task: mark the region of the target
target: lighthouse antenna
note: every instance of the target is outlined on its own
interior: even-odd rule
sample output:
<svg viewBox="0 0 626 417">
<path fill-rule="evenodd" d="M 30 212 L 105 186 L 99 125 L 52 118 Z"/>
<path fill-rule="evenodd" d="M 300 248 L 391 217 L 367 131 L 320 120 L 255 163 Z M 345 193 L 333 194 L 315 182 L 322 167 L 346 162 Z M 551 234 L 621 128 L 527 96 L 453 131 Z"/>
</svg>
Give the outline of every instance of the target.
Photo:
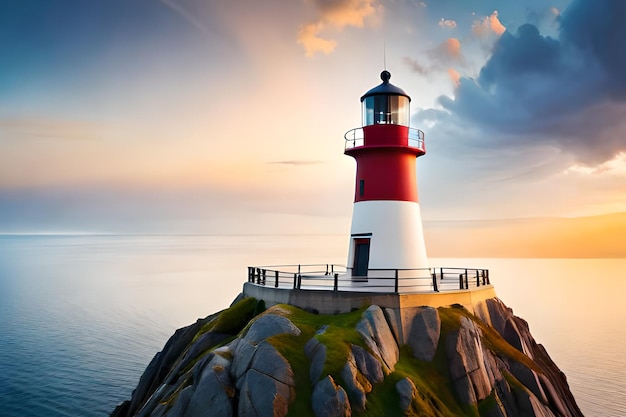
<svg viewBox="0 0 626 417">
<path fill-rule="evenodd" d="M 386 61 L 386 42 L 384 42 L 383 47 L 383 54 L 384 68 L 385 72 L 387 70 Z"/>
</svg>

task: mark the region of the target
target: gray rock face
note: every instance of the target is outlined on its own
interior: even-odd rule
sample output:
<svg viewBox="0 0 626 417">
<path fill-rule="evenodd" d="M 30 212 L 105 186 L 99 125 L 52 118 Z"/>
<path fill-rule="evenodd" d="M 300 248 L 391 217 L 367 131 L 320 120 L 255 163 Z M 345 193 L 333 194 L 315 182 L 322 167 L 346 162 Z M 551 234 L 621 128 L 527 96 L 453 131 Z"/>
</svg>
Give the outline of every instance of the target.
<svg viewBox="0 0 626 417">
<path fill-rule="evenodd" d="M 363 317 L 356 327 L 357 330 L 370 350 L 380 357 L 383 363 L 385 373 L 388 374 L 393 371 L 399 358 L 399 350 L 383 312 L 378 306 L 372 305 L 363 313 Z"/>
<path fill-rule="evenodd" d="M 340 377 L 344 381 L 345 387 L 352 404 L 356 409 L 363 410 L 366 408 L 366 394 L 372 391 L 372 384 L 359 370 L 352 351 L 341 373 Z"/>
<path fill-rule="evenodd" d="M 229 417 L 233 415 L 233 398 L 235 393 L 234 388 L 229 376 L 229 370 L 230 362 L 216 354 L 211 361 L 200 370 L 198 380 L 193 386 L 194 388 L 182 417 L 191 417 L 203 415 L 208 409 L 215 415 Z M 182 401 L 180 397 L 175 405 Z M 172 417 L 178 417 L 178 414 L 172 414 Z"/>
<path fill-rule="evenodd" d="M 328 364 L 333 374 L 324 376 L 327 357 L 337 358 L 335 343 L 322 344 L 317 338 L 329 325 L 322 326 L 305 344 L 300 330 L 289 318 L 289 310 L 276 307 L 255 319 L 238 336 L 206 332 L 208 318 L 177 332 L 149 366 L 131 400 L 124 403 L 113 412 L 112 417 L 199 417 L 208 415 L 248 417 L 285 416 L 293 402 L 297 401 L 295 377 L 289 360 L 295 359 L 300 367 L 308 358 L 312 410 L 316 417 L 348 416 L 365 411 L 378 384 L 391 382 L 387 379 L 397 365 L 401 353 L 410 357 L 403 358 L 403 375 L 394 374 L 392 378 L 402 377 L 395 385 L 399 405 L 406 415 L 467 415 L 490 417 L 582 417 L 567 385 L 566 378 L 551 360 L 543 347 L 534 341 L 525 321 L 517 317 L 499 299 L 485 300 L 477 311 L 482 321 L 460 307 L 440 308 L 421 307 L 410 311 L 416 313 L 404 338 L 409 347 L 400 349 L 393 334 L 399 331 L 396 314 L 390 309 L 384 313 L 378 306 L 371 306 L 362 315 L 355 328 L 362 339 L 347 346 L 343 340 L 341 354 L 349 347 L 345 364 L 338 371 L 333 363 Z M 290 335 L 289 342 L 303 343 L 303 357 L 285 358 L 268 340 L 271 336 Z M 447 394 L 445 402 L 433 396 L 441 387 L 419 373 L 425 371 L 449 375 L 453 391 Z M 234 339 L 225 346 L 213 348 L 227 338 Z M 432 361 L 436 354 L 446 356 L 446 361 Z M 413 362 L 417 369 L 406 369 Z M 411 356 L 429 363 L 417 362 Z"/>
<path fill-rule="evenodd" d="M 452 380 L 458 395 L 465 404 L 477 404 L 478 400 L 483 400 L 490 394 L 496 379 L 503 379 L 491 354 L 486 352 L 482 344 L 482 335 L 480 330 L 474 322 L 462 316 L 459 330 L 449 335 L 446 344 L 446 348 L 449 361 L 449 369 Z"/>
<path fill-rule="evenodd" d="M 376 384 L 383 381 L 384 375 L 382 368 L 382 363 L 363 348 L 357 345 L 352 345 L 351 350 L 352 356 L 358 370 L 362 373 L 365 378 L 373 384 Z"/>
<path fill-rule="evenodd" d="M 396 390 L 400 398 L 400 407 L 403 412 L 406 412 L 412 404 L 413 400 L 417 395 L 417 389 L 412 381 L 408 378 L 404 378 L 396 383 Z"/>
<path fill-rule="evenodd" d="M 315 384 L 319 379 L 321 377 L 326 359 L 326 353 L 327 349 L 325 345 L 321 343 L 313 336 L 305 345 L 305 354 L 311 362 L 309 370 L 309 376 L 311 384 Z"/>
<path fill-rule="evenodd" d="M 414 356 L 418 359 L 425 361 L 432 361 L 436 352 L 439 340 L 441 323 L 437 309 L 430 307 L 420 307 L 412 322 L 410 333 L 408 339 L 408 343 L 412 350 Z"/>
<path fill-rule="evenodd" d="M 243 337 L 243 340 L 253 345 L 257 344 L 261 341 L 278 334 L 286 334 L 299 335 L 301 332 L 290 320 L 282 316 L 271 314 L 266 314 L 255 320 Z"/>
<path fill-rule="evenodd" d="M 336 384 L 333 378 L 329 375 L 321 380 L 314 386 L 312 394 L 312 405 L 313 411 L 316 417 L 348 417 L 352 415 L 351 406 L 346 393 L 342 387 Z"/>
<path fill-rule="evenodd" d="M 232 376 L 237 380 L 236 387 L 239 391 L 238 413 L 239 417 L 254 416 L 283 416 L 287 414 L 289 404 L 295 397 L 295 383 L 292 369 L 288 361 L 270 344 L 265 339 L 271 336 L 285 333 L 299 335 L 301 331 L 287 319 L 281 316 L 265 315 L 255 322 L 244 337 L 237 343 L 233 361 Z"/>
<path fill-rule="evenodd" d="M 238 411 L 238 416 L 243 417 L 281 417 L 286 415 L 288 411 L 288 405 L 292 398 L 293 394 L 293 387 L 285 384 L 273 378 L 254 369 L 250 369 L 244 376 L 242 385 L 239 396 Z"/>
</svg>

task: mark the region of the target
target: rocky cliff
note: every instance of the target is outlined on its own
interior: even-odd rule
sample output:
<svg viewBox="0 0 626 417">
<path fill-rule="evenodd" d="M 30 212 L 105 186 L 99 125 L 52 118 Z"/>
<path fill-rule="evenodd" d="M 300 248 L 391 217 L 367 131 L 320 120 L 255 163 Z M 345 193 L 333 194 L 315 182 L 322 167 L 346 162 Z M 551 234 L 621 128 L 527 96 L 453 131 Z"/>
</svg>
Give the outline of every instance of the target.
<svg viewBox="0 0 626 417">
<path fill-rule="evenodd" d="M 263 302 L 252 298 L 239 298 L 229 308 L 177 331 L 150 363 L 129 400 L 117 407 L 111 417 L 150 416 L 154 417 L 243 416 L 442 416 L 519 417 L 582 416 L 569 389 L 565 376 L 552 361 L 543 347 L 535 342 L 525 321 L 517 317 L 497 298 L 487 299 L 476 317 L 461 306 L 420 308 L 414 318 L 405 344 L 401 344 L 386 310 L 374 305 L 350 313 L 334 315 L 315 315 L 288 305 L 278 305 L 265 310 Z"/>
</svg>

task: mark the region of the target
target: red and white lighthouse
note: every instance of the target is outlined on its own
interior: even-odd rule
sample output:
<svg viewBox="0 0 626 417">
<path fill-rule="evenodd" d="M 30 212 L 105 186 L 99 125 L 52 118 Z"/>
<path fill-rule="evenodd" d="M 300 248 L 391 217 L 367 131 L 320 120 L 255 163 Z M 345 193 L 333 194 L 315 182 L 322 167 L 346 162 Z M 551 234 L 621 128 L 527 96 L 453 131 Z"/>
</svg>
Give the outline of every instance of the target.
<svg viewBox="0 0 626 417">
<path fill-rule="evenodd" d="M 424 132 L 409 127 L 410 115 L 410 98 L 403 90 L 389 83 L 391 74 L 384 70 L 381 74 L 382 83 L 368 91 L 361 97 L 362 109 L 362 126 L 346 133 L 345 154 L 355 158 L 357 164 L 355 192 L 347 270 L 353 281 L 368 287 L 376 287 L 376 277 L 385 277 L 391 274 L 407 273 L 414 277 L 412 288 L 403 288 L 400 292 L 432 291 L 432 280 L 428 267 L 417 188 L 416 158 L 425 154 Z"/>
</svg>

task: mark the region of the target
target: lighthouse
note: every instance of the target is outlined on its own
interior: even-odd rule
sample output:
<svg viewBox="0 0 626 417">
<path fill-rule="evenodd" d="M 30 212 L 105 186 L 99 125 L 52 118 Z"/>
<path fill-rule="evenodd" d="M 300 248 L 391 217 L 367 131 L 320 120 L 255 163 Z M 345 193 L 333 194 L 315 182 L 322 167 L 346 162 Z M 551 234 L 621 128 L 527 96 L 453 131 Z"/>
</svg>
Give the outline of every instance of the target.
<svg viewBox="0 0 626 417">
<path fill-rule="evenodd" d="M 353 211 L 350 233 L 350 241 L 346 271 L 355 286 L 360 286 L 369 291 L 387 287 L 384 280 L 402 275 L 411 278 L 409 287 L 398 288 L 396 292 L 427 292 L 433 290 L 426 251 L 418 196 L 416 166 L 416 159 L 425 154 L 424 132 L 410 127 L 410 96 L 402 89 L 390 83 L 391 74 L 386 70 L 381 73 L 382 83 L 366 92 L 360 99 L 362 108 L 362 127 L 350 130 L 345 135 L 345 154 L 356 159 L 356 175 Z"/>
</svg>

